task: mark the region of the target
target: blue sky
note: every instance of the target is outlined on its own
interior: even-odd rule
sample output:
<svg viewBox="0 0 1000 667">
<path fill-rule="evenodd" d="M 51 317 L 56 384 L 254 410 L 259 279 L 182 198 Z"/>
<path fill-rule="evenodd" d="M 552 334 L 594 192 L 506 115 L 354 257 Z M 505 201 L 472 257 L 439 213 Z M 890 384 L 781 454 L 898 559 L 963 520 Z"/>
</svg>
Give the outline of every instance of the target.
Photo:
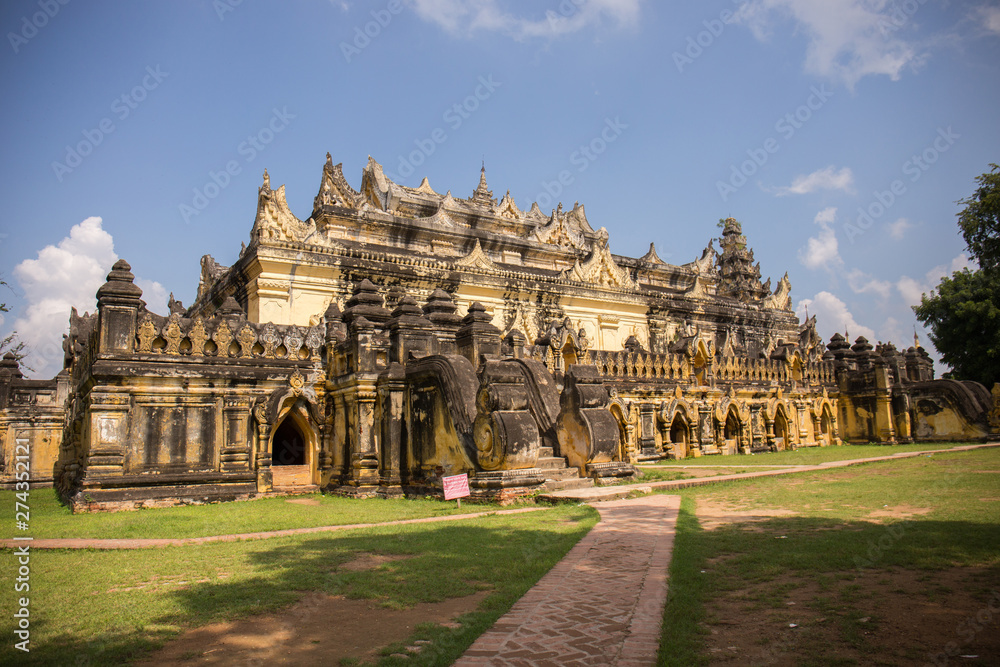
<svg viewBox="0 0 1000 667">
<path fill-rule="evenodd" d="M 229 265 L 249 236 L 264 167 L 300 218 L 308 217 L 328 150 L 356 188 L 369 154 L 399 182 L 415 187 L 425 175 L 436 190 L 471 196 L 484 159 L 490 186 L 498 197 L 509 189 L 520 209 L 581 201 L 594 228 L 607 227 L 613 252 L 640 257 L 652 242 L 668 263 L 690 263 L 718 233 L 717 220 L 731 215 L 741 221 L 765 276 L 790 275 L 796 310 L 817 315 L 824 338 L 837 331 L 910 345 L 915 323 L 910 306 L 944 274 L 966 264 L 954 217 L 975 187 L 974 178 L 1000 159 L 1000 4 L 995 1 L 763 0 L 669 3 L 640 0 L 479 0 L 103 2 L 6 1 L 0 10 L 2 83 L 0 192 L 7 209 L 0 226 L 0 275 L 11 285 L 0 333 L 16 329 L 32 348 L 31 364 L 46 378 L 58 370 L 69 306 L 92 311 L 95 291 L 116 258 L 128 259 L 152 309 L 163 313 L 168 291 L 188 305 L 194 297 L 203 253 Z"/>
</svg>

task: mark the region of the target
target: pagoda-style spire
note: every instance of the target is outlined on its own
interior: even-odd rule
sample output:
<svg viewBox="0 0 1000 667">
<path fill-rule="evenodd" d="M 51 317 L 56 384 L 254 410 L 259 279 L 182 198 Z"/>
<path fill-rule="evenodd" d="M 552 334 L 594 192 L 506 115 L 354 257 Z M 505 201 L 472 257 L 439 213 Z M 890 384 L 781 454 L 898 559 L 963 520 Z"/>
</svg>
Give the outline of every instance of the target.
<svg viewBox="0 0 1000 667">
<path fill-rule="evenodd" d="M 485 175 L 485 164 L 483 164 L 479 184 L 470 199 L 470 202 L 486 206 L 495 206 L 497 202 L 493 197 L 493 193 L 489 189 Z"/>
<path fill-rule="evenodd" d="M 723 234 L 719 241 L 723 251 L 717 260 L 720 274 L 719 294 L 747 302 L 758 300 L 768 296 L 768 290 L 761 284 L 759 264 L 754 264 L 753 251 L 748 248 L 746 238 L 742 233 L 741 224 L 731 216 L 723 221 Z"/>
</svg>

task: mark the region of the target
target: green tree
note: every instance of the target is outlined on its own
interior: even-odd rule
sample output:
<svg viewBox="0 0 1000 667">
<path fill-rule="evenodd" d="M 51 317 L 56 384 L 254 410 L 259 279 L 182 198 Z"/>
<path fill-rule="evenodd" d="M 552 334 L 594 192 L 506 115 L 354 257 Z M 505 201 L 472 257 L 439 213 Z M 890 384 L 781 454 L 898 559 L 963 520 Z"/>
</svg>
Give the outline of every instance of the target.
<svg viewBox="0 0 1000 667">
<path fill-rule="evenodd" d="M 958 214 L 960 228 L 969 251 L 983 270 L 994 271 L 1000 269 L 1000 166 L 991 163 L 991 171 L 980 175 L 976 179 L 980 186 L 972 196 L 957 203 L 965 206 L 964 210 Z"/>
<path fill-rule="evenodd" d="M 958 215 L 959 225 L 969 252 L 979 265 L 977 270 L 964 269 L 942 279 L 939 285 L 928 295 L 923 295 L 920 304 L 914 307 L 916 318 L 930 328 L 930 337 L 944 362 L 953 368 L 951 375 L 954 379 L 979 381 L 988 387 L 1000 380 L 1000 166 L 991 163 L 991 171 L 976 177 L 979 187 L 971 197 L 957 202 L 965 207 Z"/>
<path fill-rule="evenodd" d="M 25 346 L 23 341 L 18 340 L 18 336 L 16 331 L 12 331 L 9 335 L 0 339 L 0 357 L 8 352 L 12 352 L 19 361 L 25 357 Z M 0 313 L 4 313 L 9 312 L 9 308 L 6 303 L 0 302 Z M 8 283 L 0 278 L 0 286 L 9 287 Z"/>
</svg>

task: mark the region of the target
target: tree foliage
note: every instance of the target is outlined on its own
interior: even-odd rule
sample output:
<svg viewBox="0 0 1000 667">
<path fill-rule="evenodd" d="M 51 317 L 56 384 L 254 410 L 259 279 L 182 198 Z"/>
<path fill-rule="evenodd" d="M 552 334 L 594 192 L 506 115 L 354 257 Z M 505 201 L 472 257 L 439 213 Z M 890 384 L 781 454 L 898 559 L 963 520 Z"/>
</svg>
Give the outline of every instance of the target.
<svg viewBox="0 0 1000 667">
<path fill-rule="evenodd" d="M 17 331 L 13 331 L 5 337 L 0 338 L 0 357 L 8 352 L 12 352 L 19 361 L 24 358 L 26 352 L 24 342 L 18 339 Z M 9 312 L 9 308 L 6 303 L 0 302 L 0 313 L 4 313 Z M 9 287 L 8 283 L 0 278 L 0 286 Z"/>
<path fill-rule="evenodd" d="M 978 381 L 989 387 L 1000 379 L 1000 166 L 991 163 L 991 171 L 976 177 L 979 187 L 972 196 L 959 202 L 966 207 L 958 214 L 959 225 L 969 252 L 981 267 L 974 271 L 965 269 L 943 278 L 935 290 L 923 296 L 920 304 L 914 307 L 916 318 L 930 328 L 930 338 L 941 355 L 942 360 L 953 368 L 952 376 L 957 379 Z"/>
<path fill-rule="evenodd" d="M 1000 377 L 1000 271 L 971 270 L 965 269 L 943 279 L 934 292 L 923 297 L 920 305 L 914 307 L 917 318 L 930 328 L 930 338 L 941 355 L 941 360 L 953 368 L 952 376 L 957 379 L 978 381 L 990 388 Z"/>
<path fill-rule="evenodd" d="M 976 179 L 980 186 L 972 196 L 959 202 L 966 207 L 958 216 L 961 230 L 969 251 L 983 270 L 994 271 L 1000 269 L 1000 166 L 991 163 L 991 171 L 980 175 Z"/>
</svg>

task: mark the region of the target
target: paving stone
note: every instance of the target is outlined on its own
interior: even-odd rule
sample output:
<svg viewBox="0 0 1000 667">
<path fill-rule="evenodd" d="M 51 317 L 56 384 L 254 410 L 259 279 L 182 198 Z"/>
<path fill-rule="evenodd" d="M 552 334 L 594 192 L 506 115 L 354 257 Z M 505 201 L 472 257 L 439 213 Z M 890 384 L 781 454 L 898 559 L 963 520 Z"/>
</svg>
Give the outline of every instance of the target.
<svg viewBox="0 0 1000 667">
<path fill-rule="evenodd" d="M 614 500 L 595 505 L 601 515 L 601 522 L 581 541 L 489 630 L 485 632 L 455 664 L 460 667 L 487 664 L 493 666 L 540 665 L 616 665 L 620 662 L 638 665 L 655 664 L 660 624 L 666 597 L 667 570 L 680 498 L 660 495 L 630 500 Z M 488 663 L 481 662 L 489 654 Z"/>
</svg>

